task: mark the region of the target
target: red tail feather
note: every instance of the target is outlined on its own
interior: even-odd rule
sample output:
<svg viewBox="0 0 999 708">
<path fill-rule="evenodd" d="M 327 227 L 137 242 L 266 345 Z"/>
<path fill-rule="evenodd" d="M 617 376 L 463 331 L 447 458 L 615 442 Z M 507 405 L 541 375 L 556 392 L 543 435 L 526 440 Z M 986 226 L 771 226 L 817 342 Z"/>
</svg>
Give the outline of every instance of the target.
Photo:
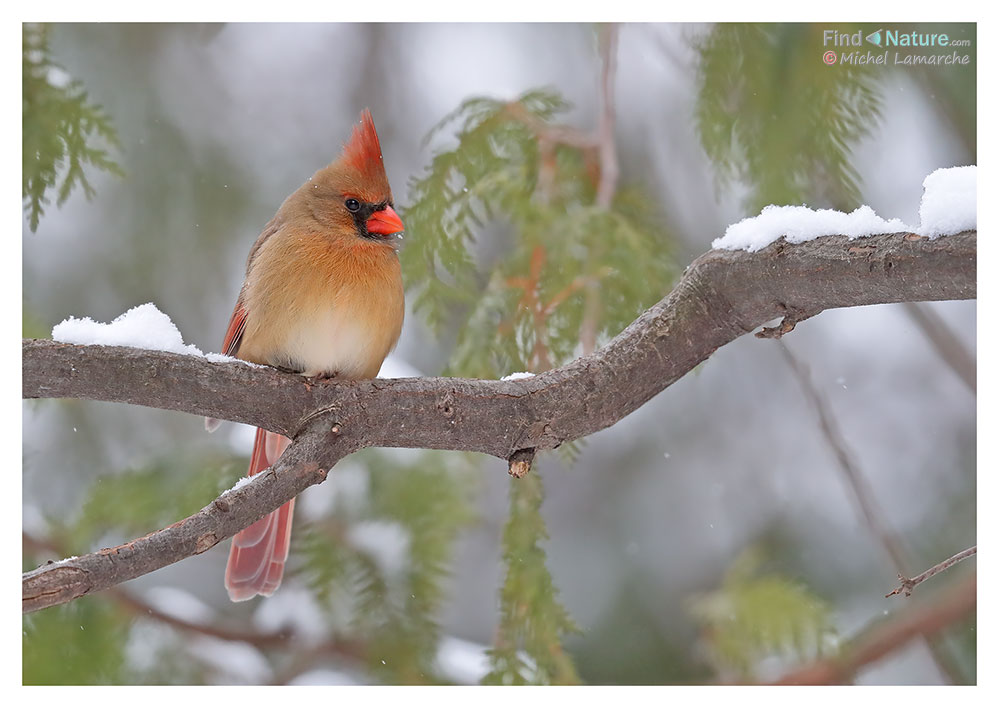
<svg viewBox="0 0 999 708">
<path fill-rule="evenodd" d="M 288 554 L 294 505 L 294 499 L 234 536 L 225 575 L 225 585 L 232 601 L 248 600 L 258 594 L 270 597 L 280 584 Z M 280 456 L 290 442 L 289 438 L 258 428 L 256 436 L 248 474 L 252 476 L 270 467 Z"/>
</svg>

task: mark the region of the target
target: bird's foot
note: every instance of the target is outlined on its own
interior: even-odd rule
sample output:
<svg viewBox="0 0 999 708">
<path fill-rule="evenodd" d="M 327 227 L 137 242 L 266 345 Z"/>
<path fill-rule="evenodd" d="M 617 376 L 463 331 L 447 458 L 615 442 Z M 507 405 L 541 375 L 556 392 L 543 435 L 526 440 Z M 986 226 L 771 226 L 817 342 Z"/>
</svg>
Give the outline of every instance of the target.
<svg viewBox="0 0 999 708">
<path fill-rule="evenodd" d="M 311 376 L 305 377 L 305 381 L 307 390 L 311 391 L 313 385 L 325 383 L 337 379 L 338 372 L 326 372 Z"/>
</svg>

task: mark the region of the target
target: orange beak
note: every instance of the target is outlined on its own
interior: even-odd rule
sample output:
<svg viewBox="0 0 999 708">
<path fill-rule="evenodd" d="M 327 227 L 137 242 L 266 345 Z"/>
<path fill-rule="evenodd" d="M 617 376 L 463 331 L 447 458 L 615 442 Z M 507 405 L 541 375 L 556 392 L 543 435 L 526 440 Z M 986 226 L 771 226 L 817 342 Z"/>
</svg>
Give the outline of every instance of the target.
<svg viewBox="0 0 999 708">
<path fill-rule="evenodd" d="M 404 226 L 400 218 L 391 206 L 387 206 L 382 210 L 375 212 L 372 216 L 367 219 L 366 224 L 367 231 L 374 234 L 385 235 L 395 234 L 404 230 Z"/>
</svg>

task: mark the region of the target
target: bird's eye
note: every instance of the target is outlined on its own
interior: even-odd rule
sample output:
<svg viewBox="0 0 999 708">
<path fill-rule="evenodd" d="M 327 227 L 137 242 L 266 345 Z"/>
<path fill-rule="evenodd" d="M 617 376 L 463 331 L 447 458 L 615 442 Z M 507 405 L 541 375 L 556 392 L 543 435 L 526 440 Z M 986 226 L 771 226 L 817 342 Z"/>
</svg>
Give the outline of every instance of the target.
<svg viewBox="0 0 999 708">
<path fill-rule="evenodd" d="M 349 212 L 355 212 L 359 211 L 361 205 L 358 199 L 350 198 L 345 201 L 345 206 Z"/>
</svg>

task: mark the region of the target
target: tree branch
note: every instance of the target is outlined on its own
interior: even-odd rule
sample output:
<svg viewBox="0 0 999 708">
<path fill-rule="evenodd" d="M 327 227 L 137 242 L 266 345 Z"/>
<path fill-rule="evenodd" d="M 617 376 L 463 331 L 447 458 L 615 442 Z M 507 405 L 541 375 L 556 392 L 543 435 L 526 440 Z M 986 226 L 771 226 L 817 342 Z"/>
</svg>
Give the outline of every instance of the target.
<svg viewBox="0 0 999 708">
<path fill-rule="evenodd" d="M 129 580 L 212 547 L 320 481 L 340 458 L 364 447 L 403 447 L 484 452 L 508 460 L 520 450 L 548 450 L 610 426 L 648 401 L 727 343 L 773 319 L 792 312 L 817 313 L 830 308 L 908 301 L 970 299 L 976 296 L 976 230 L 932 240 L 905 233 L 870 236 L 860 251 L 845 237 L 831 236 L 792 246 L 782 240 L 758 252 L 711 251 L 694 260 L 670 294 L 639 317 L 604 348 L 557 369 L 530 378 L 507 381 L 431 378 L 316 383 L 271 369 L 122 347 L 78 346 L 43 340 L 22 341 L 22 393 L 24 398 L 77 398 L 131 403 L 247 423 L 295 438 L 274 468 L 180 522 L 132 542 L 67 561 L 46 565 L 23 575 L 23 611 L 42 609 Z"/>
<path fill-rule="evenodd" d="M 283 650 L 291 653 L 293 667 L 304 667 L 297 671 L 287 670 L 275 678 L 271 683 L 282 685 L 306 670 L 325 656 L 336 656 L 356 663 L 365 661 L 367 649 L 361 641 L 337 637 L 318 642 L 311 641 L 288 629 L 267 632 L 206 623 L 189 621 L 158 609 L 142 599 L 117 587 L 109 588 L 106 595 L 120 607 L 138 618 L 160 622 L 180 632 L 210 637 L 227 641 L 248 643 L 262 651 L 273 649 Z M 38 537 L 22 532 L 22 543 L 37 552 L 61 552 L 51 539 Z"/>
<path fill-rule="evenodd" d="M 208 550 L 266 515 L 292 498 L 308 487 L 325 480 L 327 468 L 321 468 L 311 460 L 339 458 L 354 450 L 336 442 L 325 443 L 332 435 L 315 424 L 292 443 L 274 466 L 234 491 L 224 493 L 197 513 L 163 529 L 118 546 L 58 562 L 50 562 L 22 575 L 22 612 L 28 612 L 67 602 L 80 596 L 103 590 Z M 317 449 L 326 446 L 322 454 Z"/>
<path fill-rule="evenodd" d="M 599 33 L 599 45 L 601 64 L 601 72 L 598 93 L 598 124 L 595 138 L 597 146 L 599 163 L 599 178 L 596 191 L 595 202 L 601 209 L 610 210 L 614 201 L 620 170 L 615 135 L 616 116 L 614 94 L 614 83 L 619 26 L 613 23 L 601 26 Z M 595 350 L 603 301 L 600 295 L 598 281 L 587 282 L 584 298 L 584 307 L 579 336 L 583 354 L 588 356 Z M 607 245 L 600 242 L 588 257 L 591 265 L 599 262 Z"/>
<path fill-rule="evenodd" d="M 942 359 L 955 373 L 969 389 L 973 395 L 977 393 L 977 368 L 975 358 L 962 344 L 939 315 L 927 307 L 912 303 L 904 303 L 905 309 L 930 342 Z"/>
<path fill-rule="evenodd" d="M 907 578 L 900 573 L 898 576 L 900 581 L 900 586 L 885 596 L 887 598 L 901 593 L 910 596 L 914 587 L 931 577 L 947 569 L 953 565 L 977 553 L 977 544 L 958 553 L 942 562 L 937 564 L 913 578 Z"/>
<path fill-rule="evenodd" d="M 859 669 L 880 659 L 918 637 L 931 637 L 972 612 L 977 605 L 977 589 L 976 574 L 950 588 L 932 603 L 928 602 L 902 611 L 886 621 L 879 623 L 845 646 L 835 658 L 822 660 L 787 674 L 774 683 L 786 685 L 819 685 L 843 683 L 849 680 Z"/>
<path fill-rule="evenodd" d="M 873 489 L 862 471 L 839 428 L 829 403 L 818 390 L 812 381 L 807 368 L 782 340 L 778 339 L 777 344 L 818 418 L 821 431 L 836 459 L 840 471 L 851 491 L 857 508 L 866 527 L 878 541 L 894 565 L 897 574 L 901 575 L 907 566 L 901 543 L 886 521 Z"/>
<path fill-rule="evenodd" d="M 613 201 L 619 175 L 619 165 L 617 157 L 615 134 L 615 114 L 614 91 L 615 60 L 619 27 L 612 23 L 601 27 L 599 40 L 602 67 L 599 92 L 599 100 L 600 112 L 598 120 L 597 139 L 600 162 L 600 177 L 597 190 L 596 201 L 597 205 L 605 209 L 609 209 Z"/>
<path fill-rule="evenodd" d="M 878 541 L 895 566 L 898 577 L 904 582 L 904 574 L 909 566 L 902 542 L 892 529 L 878 503 L 875 493 L 840 430 L 831 406 L 812 381 L 806 365 L 798 359 L 780 338 L 786 317 L 776 335 L 777 343 L 818 417 L 821 431 L 835 456 L 841 473 L 851 490 L 859 512 L 868 529 Z M 956 684 L 960 676 L 954 672 L 953 662 L 943 647 L 926 638 L 926 645 L 937 667 Z M 766 335 L 757 332 L 758 337 Z"/>
</svg>

